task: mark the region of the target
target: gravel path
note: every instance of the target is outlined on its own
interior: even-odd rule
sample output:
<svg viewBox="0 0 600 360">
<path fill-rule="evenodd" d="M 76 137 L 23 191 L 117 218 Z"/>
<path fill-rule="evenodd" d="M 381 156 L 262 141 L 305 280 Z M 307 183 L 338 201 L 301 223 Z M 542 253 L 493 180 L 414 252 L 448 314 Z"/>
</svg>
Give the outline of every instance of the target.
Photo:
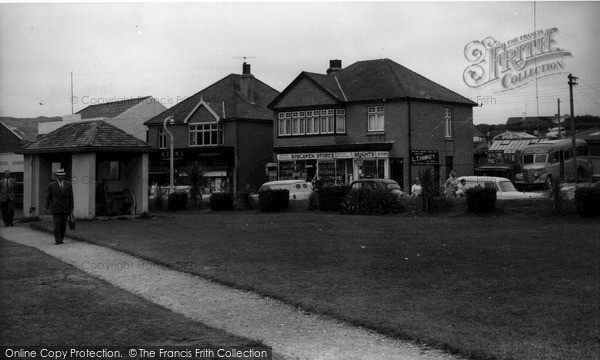
<svg viewBox="0 0 600 360">
<path fill-rule="evenodd" d="M 0 236 L 8 240 L 33 247 L 106 281 L 201 323 L 252 339 L 260 340 L 274 349 L 274 359 L 374 359 L 449 360 L 458 358 L 433 350 L 425 350 L 406 342 L 396 340 L 322 316 L 307 314 L 295 308 L 256 294 L 237 290 L 208 281 L 200 277 L 175 271 L 156 264 L 111 249 L 66 238 L 64 245 L 56 246 L 52 235 L 35 231 L 29 227 L 18 226 L 0 229 Z"/>
</svg>

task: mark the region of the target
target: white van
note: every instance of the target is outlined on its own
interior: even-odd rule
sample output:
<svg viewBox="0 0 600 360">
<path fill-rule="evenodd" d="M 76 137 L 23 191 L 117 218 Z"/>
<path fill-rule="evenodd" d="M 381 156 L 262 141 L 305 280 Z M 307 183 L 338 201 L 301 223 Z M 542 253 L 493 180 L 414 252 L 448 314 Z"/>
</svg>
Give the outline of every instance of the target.
<svg viewBox="0 0 600 360">
<path fill-rule="evenodd" d="M 304 180 L 280 180 L 276 181 L 268 182 L 262 185 L 259 191 L 270 189 L 285 189 L 289 190 L 289 200 L 305 200 L 309 198 L 313 191 L 312 185 Z"/>
</svg>

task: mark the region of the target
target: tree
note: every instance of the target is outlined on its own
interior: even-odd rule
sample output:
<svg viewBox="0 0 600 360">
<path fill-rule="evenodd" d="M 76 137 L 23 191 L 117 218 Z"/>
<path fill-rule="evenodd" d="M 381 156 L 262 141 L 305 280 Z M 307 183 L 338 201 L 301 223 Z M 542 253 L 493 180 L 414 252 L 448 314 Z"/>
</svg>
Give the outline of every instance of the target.
<svg viewBox="0 0 600 360">
<path fill-rule="evenodd" d="M 197 161 L 193 161 L 184 166 L 184 170 L 187 174 L 190 187 L 191 185 L 190 194 L 194 207 L 196 207 L 197 203 L 197 197 L 200 196 L 200 200 L 202 200 L 202 194 L 201 189 L 205 184 L 206 180 L 204 176 L 206 169 L 203 164 Z"/>
</svg>

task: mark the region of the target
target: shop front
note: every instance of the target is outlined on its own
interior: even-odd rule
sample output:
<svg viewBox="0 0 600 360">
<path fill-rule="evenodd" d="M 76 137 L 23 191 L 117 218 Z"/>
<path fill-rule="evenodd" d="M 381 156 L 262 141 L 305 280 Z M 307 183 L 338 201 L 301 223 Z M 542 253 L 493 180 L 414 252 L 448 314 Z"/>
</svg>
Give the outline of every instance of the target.
<svg viewBox="0 0 600 360">
<path fill-rule="evenodd" d="M 217 147 L 219 148 L 175 149 L 173 154 L 174 164 L 174 179 L 175 185 L 189 185 L 188 177 L 185 168 L 189 163 L 196 161 L 202 165 L 205 182 L 203 189 L 203 193 L 229 191 L 233 180 L 233 172 L 235 161 L 234 147 Z M 149 174 L 150 184 L 156 184 L 162 186 L 168 186 L 169 182 L 170 156 L 170 149 L 163 149 L 160 151 L 150 155 L 150 161 L 151 165 Z"/>
<path fill-rule="evenodd" d="M 278 176 L 279 180 L 302 179 L 311 182 L 318 179 L 324 185 L 349 185 L 354 179 L 373 178 L 389 178 L 390 174 L 390 166 L 389 151 L 352 151 L 348 152 L 327 152 L 305 153 L 285 153 L 277 154 Z"/>
</svg>

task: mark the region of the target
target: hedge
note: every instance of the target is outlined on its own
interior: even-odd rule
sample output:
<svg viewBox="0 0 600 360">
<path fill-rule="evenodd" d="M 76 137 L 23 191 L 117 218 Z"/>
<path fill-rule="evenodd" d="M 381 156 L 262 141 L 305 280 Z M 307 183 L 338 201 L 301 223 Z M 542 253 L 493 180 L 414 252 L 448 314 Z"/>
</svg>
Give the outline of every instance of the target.
<svg viewBox="0 0 600 360">
<path fill-rule="evenodd" d="M 339 211 L 343 209 L 343 206 L 350 191 L 350 186 L 333 186 L 329 187 L 325 187 L 321 188 L 317 191 L 318 201 L 318 208 L 323 211 Z"/>
<path fill-rule="evenodd" d="M 289 190 L 285 189 L 270 189 L 266 190 L 259 191 L 259 206 L 261 211 L 263 212 L 286 211 L 289 206 Z"/>
<path fill-rule="evenodd" d="M 469 211 L 473 213 L 490 213 L 495 211 L 496 197 L 496 189 L 487 187 L 476 186 L 468 189 L 465 192 L 466 196 L 466 200 Z"/>
<path fill-rule="evenodd" d="M 584 217 L 589 217 L 600 216 L 600 188 L 588 188 L 582 187 L 576 189 L 575 194 L 575 204 L 577 209 L 577 213 Z"/>
<path fill-rule="evenodd" d="M 343 213 L 348 214 L 377 215 L 383 215 L 393 213 L 397 213 L 401 211 L 401 205 L 396 194 L 394 194 L 386 190 L 380 189 L 375 190 L 355 189 L 350 190 L 346 201 L 343 206 Z"/>
<path fill-rule="evenodd" d="M 169 194 L 168 201 L 168 210 L 172 211 L 185 210 L 187 209 L 187 205 L 188 195 L 186 192 L 176 192 Z M 157 195 L 160 197 L 161 193 Z"/>
<path fill-rule="evenodd" d="M 221 193 L 211 193 L 210 204 L 211 210 L 216 211 L 220 211 L 233 210 L 233 194 L 228 192 Z"/>
</svg>

